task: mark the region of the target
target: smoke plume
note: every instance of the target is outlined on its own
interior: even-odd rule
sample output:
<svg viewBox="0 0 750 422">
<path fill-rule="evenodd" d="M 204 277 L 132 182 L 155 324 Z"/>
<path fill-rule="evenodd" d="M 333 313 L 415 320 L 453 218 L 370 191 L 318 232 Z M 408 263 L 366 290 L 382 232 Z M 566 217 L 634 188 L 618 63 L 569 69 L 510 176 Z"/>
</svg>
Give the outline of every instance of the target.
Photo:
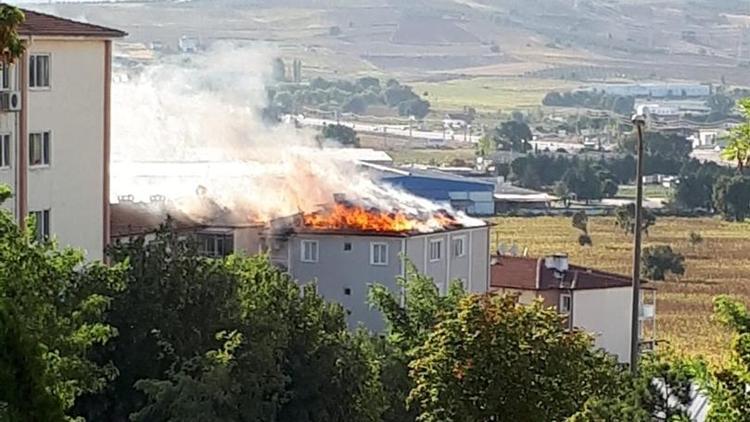
<svg viewBox="0 0 750 422">
<path fill-rule="evenodd" d="M 360 200 L 384 209 L 400 209 L 406 212 L 427 212 L 438 209 L 437 205 L 399 190 L 376 183 L 352 161 L 337 158 L 335 144 L 320 149 L 313 129 L 299 129 L 291 125 L 266 125 L 261 118 L 261 110 L 267 103 L 266 86 L 270 79 L 274 52 L 270 47 L 223 43 L 202 54 L 170 58 L 136 72 L 117 73 L 113 85 L 112 199 L 115 203 L 120 195 L 132 195 L 136 201 L 148 201 L 153 195 L 163 196 L 189 214 L 201 216 L 201 203 L 196 192 L 249 221 L 263 221 L 300 212 L 311 212 L 332 201 L 335 194 L 341 194 L 349 200 Z"/>
</svg>

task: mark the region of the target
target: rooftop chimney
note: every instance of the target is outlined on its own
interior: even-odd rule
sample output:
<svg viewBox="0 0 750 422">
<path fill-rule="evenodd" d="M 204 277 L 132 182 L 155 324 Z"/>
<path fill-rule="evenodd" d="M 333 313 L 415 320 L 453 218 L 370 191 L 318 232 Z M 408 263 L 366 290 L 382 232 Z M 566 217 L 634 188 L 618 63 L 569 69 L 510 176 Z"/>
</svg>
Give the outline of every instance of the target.
<svg viewBox="0 0 750 422">
<path fill-rule="evenodd" d="M 546 268 L 554 270 L 561 273 L 568 271 L 569 267 L 568 256 L 565 254 L 555 254 L 545 257 L 544 263 Z"/>
</svg>

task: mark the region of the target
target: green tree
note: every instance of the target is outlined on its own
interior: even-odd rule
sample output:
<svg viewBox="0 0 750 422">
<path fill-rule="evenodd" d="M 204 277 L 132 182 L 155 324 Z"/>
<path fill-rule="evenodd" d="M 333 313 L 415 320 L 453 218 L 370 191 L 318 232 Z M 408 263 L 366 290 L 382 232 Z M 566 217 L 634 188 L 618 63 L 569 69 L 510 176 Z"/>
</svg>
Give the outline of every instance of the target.
<svg viewBox="0 0 750 422">
<path fill-rule="evenodd" d="M 1 210 L 0 215 L 0 299 L 5 303 L 12 303 L 14 308 L 14 323 L 27 337 L 21 341 L 37 344 L 42 355 L 47 390 L 60 402 L 66 411 L 72 406 L 76 398 L 83 394 L 100 390 L 114 375 L 114 369 L 105 363 L 99 366 L 88 358 L 95 345 L 105 344 L 118 333 L 115 328 L 103 322 L 103 315 L 110 304 L 110 298 L 104 293 L 117 289 L 121 281 L 121 267 L 117 266 L 110 268 L 98 263 L 86 263 L 81 252 L 69 249 L 57 249 L 53 241 L 38 242 L 34 234 L 35 222 L 31 219 L 26 229 L 19 228 L 8 210 Z M 0 190 L 0 203 L 10 196 L 9 188 L 5 187 Z"/>
<path fill-rule="evenodd" d="M 219 344 L 169 371 L 165 378 L 141 380 L 135 385 L 146 393 L 150 402 L 131 417 L 135 421 L 274 420 L 308 422 L 345 420 L 378 421 L 384 407 L 379 379 L 379 366 L 375 360 L 375 351 L 366 334 L 348 332 L 341 306 L 328 303 L 318 296 L 314 285 L 308 285 L 301 289 L 289 276 L 273 267 L 265 257 L 246 258 L 231 257 L 220 263 L 237 279 L 239 307 L 234 315 L 236 320 L 214 334 Z"/>
<path fill-rule="evenodd" d="M 740 101 L 740 107 L 746 120 L 744 123 L 730 130 L 728 145 L 723 149 L 721 155 L 723 159 L 730 161 L 736 162 L 739 174 L 743 174 L 747 164 L 750 164 L 750 98 L 746 98 Z"/>
<path fill-rule="evenodd" d="M 579 411 L 589 397 L 608 396 L 613 393 L 611 380 L 620 372 L 613 359 L 592 348 L 592 339 L 582 332 L 566 330 L 563 318 L 553 309 L 545 309 L 539 301 L 529 306 L 519 305 L 515 296 L 490 295 L 486 296 L 471 295 L 461 299 L 455 308 L 442 318 L 423 344 L 415 352 L 410 367 L 415 386 L 409 397 L 410 403 L 419 409 L 418 421 L 544 421 L 563 420 Z"/>
<path fill-rule="evenodd" d="M 80 413 L 88 420 L 127 420 L 129 414 L 141 408 L 146 402 L 146 396 L 133 386 L 140 379 L 162 379 L 170 369 L 197 355 L 219 347 L 222 343 L 214 337 L 217 332 L 231 328 L 240 311 L 238 278 L 221 261 L 200 257 L 194 241 L 174 233 L 168 221 L 150 242 L 140 239 L 127 243 L 114 245 L 108 252 L 113 261 L 127 263 L 124 289 L 114 293 L 106 321 L 118 329 L 119 335 L 107 345 L 96 351 L 100 362 L 112 362 L 120 374 L 102 393 L 84 397 L 80 402 Z"/>
<path fill-rule="evenodd" d="M 692 231 L 689 233 L 688 240 L 689 242 L 693 248 L 697 247 L 699 244 L 703 243 L 704 240 L 702 236 L 699 232 Z"/>
<path fill-rule="evenodd" d="M 418 119 L 422 119 L 426 117 L 429 113 L 430 109 L 430 105 L 429 101 L 424 100 L 420 98 L 414 98 L 409 100 L 401 102 L 398 106 L 398 111 L 400 116 L 414 116 Z"/>
<path fill-rule="evenodd" d="M 584 211 L 582 210 L 577 212 L 572 216 L 572 220 L 571 222 L 573 227 L 581 231 L 581 233 L 578 238 L 579 245 L 584 246 L 592 246 L 593 242 L 588 232 L 588 217 Z"/>
<path fill-rule="evenodd" d="M 631 235 L 635 233 L 635 204 L 630 203 L 618 207 L 615 211 L 615 225 L 626 233 Z M 642 219 L 641 228 L 642 232 L 648 234 L 648 229 L 656 223 L 656 216 L 649 208 L 642 208 Z"/>
<path fill-rule="evenodd" d="M 743 221 L 750 212 L 750 177 L 744 176 L 722 176 L 716 181 L 713 194 L 714 207 L 727 221 Z"/>
<path fill-rule="evenodd" d="M 18 26 L 22 24 L 25 20 L 25 15 L 19 8 L 3 3 L 0 7 L 0 51 L 2 51 L 2 61 L 6 64 L 14 63 L 19 58 L 20 58 L 25 50 L 25 44 L 19 37 L 17 30 Z"/>
<path fill-rule="evenodd" d="M 677 275 L 681 275 L 685 273 L 684 259 L 683 255 L 673 251 L 670 245 L 658 245 L 644 248 L 642 258 L 642 275 L 653 280 L 664 280 L 667 272 Z"/>
<path fill-rule="evenodd" d="M 0 390 L 0 421 L 11 421 L 52 422 L 65 420 L 62 403 L 58 397 L 50 392 L 49 387 L 52 383 L 46 375 L 46 364 L 43 357 L 43 347 L 22 330 L 17 313 L 12 305 L 3 300 L 0 304 L 0 385 L 4 386 Z"/>
<path fill-rule="evenodd" d="M 326 140 L 333 140 L 339 142 L 341 145 L 358 147 L 360 142 L 355 130 L 347 126 L 339 124 L 329 124 L 322 128 L 320 136 Z"/>
<path fill-rule="evenodd" d="M 387 407 L 383 416 L 383 422 L 414 422 L 418 415 L 416 407 L 407 407 L 406 398 L 414 386 L 413 380 L 409 374 L 409 364 L 414 358 L 417 348 L 423 344 L 435 327 L 456 305 L 465 294 L 460 284 L 454 283 L 446 295 L 441 295 L 432 279 L 418 273 L 413 265 L 408 261 L 405 276 L 397 278 L 397 285 L 403 289 L 403 303 L 401 297 L 385 286 L 375 284 L 370 292 L 370 299 L 374 307 L 381 312 L 386 323 L 385 338 L 378 347 L 381 364 L 381 382 L 383 386 Z"/>
<path fill-rule="evenodd" d="M 707 394 L 711 404 L 708 417 L 708 421 L 727 421 L 746 422 L 750 421 L 750 315 L 745 305 L 740 301 L 727 296 L 719 296 L 714 299 L 714 308 L 715 318 L 734 333 L 731 348 L 731 355 L 728 363 L 716 369 L 712 369 L 705 365 L 700 366 L 700 378 L 704 390 Z"/>
<path fill-rule="evenodd" d="M 531 142 L 533 138 L 530 128 L 524 121 L 511 120 L 502 123 L 499 127 L 495 128 L 493 132 L 493 138 L 499 149 L 508 150 L 516 152 L 526 152 L 531 149 Z"/>
</svg>

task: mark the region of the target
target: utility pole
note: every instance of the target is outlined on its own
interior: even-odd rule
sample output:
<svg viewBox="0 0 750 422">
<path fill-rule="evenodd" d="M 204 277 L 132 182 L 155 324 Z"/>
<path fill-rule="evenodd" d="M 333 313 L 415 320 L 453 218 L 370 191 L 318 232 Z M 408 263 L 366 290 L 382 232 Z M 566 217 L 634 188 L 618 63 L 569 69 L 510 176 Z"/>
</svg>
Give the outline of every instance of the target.
<svg viewBox="0 0 750 422">
<path fill-rule="evenodd" d="M 641 263 L 642 223 L 644 148 L 643 132 L 645 128 L 646 120 L 644 109 L 639 109 L 637 113 L 633 116 L 632 121 L 637 131 L 637 154 L 636 187 L 634 241 L 633 258 L 632 289 L 631 351 L 630 360 L 630 369 L 633 374 L 637 374 L 640 349 L 640 272 Z"/>
</svg>

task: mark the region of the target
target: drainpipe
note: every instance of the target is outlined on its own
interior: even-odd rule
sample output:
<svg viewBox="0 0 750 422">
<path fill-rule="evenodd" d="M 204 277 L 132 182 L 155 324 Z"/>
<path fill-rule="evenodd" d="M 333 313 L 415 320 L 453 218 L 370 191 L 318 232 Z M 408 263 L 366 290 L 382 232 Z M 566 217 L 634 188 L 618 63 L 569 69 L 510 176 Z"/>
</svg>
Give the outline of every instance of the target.
<svg viewBox="0 0 750 422">
<path fill-rule="evenodd" d="M 29 93 L 28 84 L 28 62 L 29 58 L 28 51 L 24 52 L 18 63 L 20 91 L 21 95 L 21 109 L 18 119 L 17 146 L 16 153 L 17 167 L 17 173 L 16 177 L 17 189 L 16 195 L 17 199 L 17 216 L 19 225 L 23 230 L 26 225 L 26 221 L 28 214 L 28 110 L 29 104 L 28 97 Z M 26 45 L 27 49 L 31 40 Z"/>
</svg>

